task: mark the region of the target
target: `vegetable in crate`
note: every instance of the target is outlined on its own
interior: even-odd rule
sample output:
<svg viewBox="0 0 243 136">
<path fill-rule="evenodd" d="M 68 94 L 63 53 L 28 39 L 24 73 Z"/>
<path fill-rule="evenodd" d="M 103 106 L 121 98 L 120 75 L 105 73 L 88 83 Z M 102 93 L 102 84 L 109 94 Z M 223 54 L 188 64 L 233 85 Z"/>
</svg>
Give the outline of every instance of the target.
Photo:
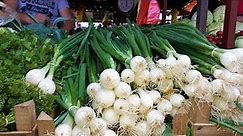
<svg viewBox="0 0 243 136">
<path fill-rule="evenodd" d="M 0 125 L 1 130 L 5 130 L 11 126 L 13 122 L 14 115 L 13 114 L 13 109 L 14 105 L 33 99 L 35 100 L 37 115 L 40 111 L 44 111 L 48 113 L 52 112 L 52 106 L 54 99 L 52 95 L 44 95 L 35 88 L 35 87 L 27 85 L 24 80 L 24 74 L 30 69 L 36 67 L 41 66 L 51 59 L 51 53 L 53 52 L 53 48 L 49 41 L 41 41 L 30 32 L 28 31 L 22 31 L 18 33 L 11 33 L 8 29 L 4 28 L 0 28 L 0 89 L 0 95 L 1 101 L 0 112 L 3 118 L 5 118 L 9 121 L 5 123 L 5 120 L 0 120 L 1 127 Z"/>
</svg>

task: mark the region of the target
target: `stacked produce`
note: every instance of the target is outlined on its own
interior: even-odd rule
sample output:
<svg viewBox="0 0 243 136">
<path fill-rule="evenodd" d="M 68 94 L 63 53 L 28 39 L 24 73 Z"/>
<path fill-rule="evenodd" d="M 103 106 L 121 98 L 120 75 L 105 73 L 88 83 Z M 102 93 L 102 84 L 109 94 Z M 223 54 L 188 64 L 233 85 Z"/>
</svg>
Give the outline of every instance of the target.
<svg viewBox="0 0 243 136">
<path fill-rule="evenodd" d="M 76 134 L 77 130 L 83 133 L 89 133 L 92 135 L 103 135 L 107 129 L 111 129 L 118 135 L 160 135 L 165 131 L 166 118 L 173 116 L 179 107 L 191 105 L 188 98 L 196 97 L 203 101 L 211 102 L 213 106 L 212 115 L 212 120 L 217 122 L 223 124 L 220 118 L 224 118 L 232 120 L 241 124 L 242 120 L 242 67 L 241 58 L 242 50 L 238 49 L 226 50 L 218 48 L 210 43 L 198 30 L 191 26 L 182 23 L 160 26 L 154 26 L 143 28 L 138 27 L 134 24 L 129 23 L 128 26 L 123 26 L 112 28 L 94 28 L 91 23 L 88 29 L 83 30 L 61 42 L 56 49 L 52 61 L 46 65 L 54 68 L 54 70 L 58 68 L 62 61 L 71 59 L 74 62 L 64 78 L 64 87 L 62 92 L 56 97 L 56 101 L 64 110 L 56 120 L 57 129 L 56 134 L 64 133 L 68 135 Z M 242 133 L 238 128 L 231 127 L 235 132 Z M 53 70 L 49 69 L 49 74 L 54 75 Z M 69 129 L 63 133 L 64 127 Z M 90 100 L 87 104 L 87 94 Z M 48 77 L 45 72 L 44 77 Z"/>
<path fill-rule="evenodd" d="M 33 69 L 28 72 L 24 69 L 22 74 L 27 73 L 25 77 L 25 82 L 40 89 L 40 93 L 49 94 L 54 94 L 56 103 L 61 107 L 62 111 L 59 116 L 55 119 L 56 128 L 55 135 L 59 136 L 64 135 L 68 136 L 80 134 L 88 135 L 161 135 L 167 132 L 169 127 L 170 119 L 180 107 L 189 107 L 191 98 L 196 98 L 213 104 L 213 109 L 211 115 L 213 121 L 230 128 L 234 131 L 242 134 L 242 131 L 235 127 L 243 121 L 242 116 L 243 104 L 242 89 L 243 67 L 242 63 L 243 53 L 242 49 L 237 49 L 226 50 L 218 48 L 209 42 L 205 36 L 192 26 L 182 23 L 158 26 L 140 27 L 129 22 L 127 26 L 122 26 L 110 28 L 94 27 L 91 22 L 88 28 L 82 30 L 59 42 L 54 49 L 54 54 L 44 59 L 36 65 L 27 69 Z M 62 84 L 62 91 L 56 91 L 56 86 Z M 58 71 L 62 70 L 61 75 Z"/>
</svg>

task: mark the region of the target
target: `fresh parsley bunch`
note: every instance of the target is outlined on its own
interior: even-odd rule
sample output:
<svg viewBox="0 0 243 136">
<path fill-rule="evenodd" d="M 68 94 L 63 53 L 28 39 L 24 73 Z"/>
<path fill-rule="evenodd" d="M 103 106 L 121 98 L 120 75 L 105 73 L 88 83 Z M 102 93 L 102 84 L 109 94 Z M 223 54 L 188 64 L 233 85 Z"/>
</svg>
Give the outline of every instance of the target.
<svg viewBox="0 0 243 136">
<path fill-rule="evenodd" d="M 4 131 L 11 126 L 11 123 L 14 123 L 13 107 L 17 104 L 33 99 L 35 100 L 37 115 L 42 111 L 49 113 L 51 112 L 54 100 L 54 96 L 50 95 L 44 95 L 35 87 L 26 84 L 24 80 L 24 75 L 31 69 L 42 66 L 51 60 L 53 52 L 53 46 L 48 39 L 44 40 L 40 40 L 34 35 L 29 31 L 13 32 L 6 28 L 0 28 L 0 130 Z M 9 121 L 4 121 L 7 119 Z"/>
</svg>

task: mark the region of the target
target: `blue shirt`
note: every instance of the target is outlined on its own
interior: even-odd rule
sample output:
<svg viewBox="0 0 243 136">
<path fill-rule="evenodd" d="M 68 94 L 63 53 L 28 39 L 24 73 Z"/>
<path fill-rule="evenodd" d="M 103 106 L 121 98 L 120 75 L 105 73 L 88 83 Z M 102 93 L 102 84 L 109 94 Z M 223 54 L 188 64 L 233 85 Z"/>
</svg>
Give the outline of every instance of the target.
<svg viewBox="0 0 243 136">
<path fill-rule="evenodd" d="M 38 13 L 44 14 L 50 18 L 50 23 L 53 23 L 56 18 L 60 17 L 60 15 L 59 10 L 63 8 L 69 8 L 69 4 L 68 4 L 67 0 L 19 0 L 18 3 L 18 11 L 22 13 L 27 12 L 34 16 Z"/>
</svg>

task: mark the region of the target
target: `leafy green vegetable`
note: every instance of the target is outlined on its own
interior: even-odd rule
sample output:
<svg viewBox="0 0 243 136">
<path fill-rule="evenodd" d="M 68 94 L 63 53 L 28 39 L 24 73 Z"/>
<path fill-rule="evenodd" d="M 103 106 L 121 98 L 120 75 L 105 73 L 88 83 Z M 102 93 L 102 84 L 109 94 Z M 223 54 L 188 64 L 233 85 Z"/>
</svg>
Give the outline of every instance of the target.
<svg viewBox="0 0 243 136">
<path fill-rule="evenodd" d="M 41 67 L 45 64 L 51 59 L 53 52 L 53 48 L 48 40 L 42 41 L 40 40 L 29 31 L 23 31 L 18 33 L 14 33 L 5 28 L 0 28 L 0 89 L 0 115 L 5 116 L 10 115 L 9 119 L 11 119 L 13 116 L 12 112 L 14 105 L 24 102 L 28 100 L 34 99 L 36 106 L 37 115 L 42 111 L 49 113 L 52 111 L 52 107 L 54 100 L 54 96 L 50 95 L 45 95 L 41 94 L 39 90 L 35 87 L 28 85 L 24 82 L 24 77 L 26 73 L 30 70 L 34 68 Z M 7 130 L 3 129 L 6 125 L 0 121 L 0 130 Z"/>
<path fill-rule="evenodd" d="M 216 34 L 218 31 L 222 31 L 224 26 L 224 24 L 221 20 L 221 22 L 214 22 L 209 25 L 207 29 L 208 33 L 211 34 Z"/>
<path fill-rule="evenodd" d="M 220 5 L 222 6 L 217 7 L 213 12 L 214 21 L 218 22 L 221 21 L 223 22 L 224 21 L 225 13 L 226 8 L 225 5 Z"/>
</svg>

